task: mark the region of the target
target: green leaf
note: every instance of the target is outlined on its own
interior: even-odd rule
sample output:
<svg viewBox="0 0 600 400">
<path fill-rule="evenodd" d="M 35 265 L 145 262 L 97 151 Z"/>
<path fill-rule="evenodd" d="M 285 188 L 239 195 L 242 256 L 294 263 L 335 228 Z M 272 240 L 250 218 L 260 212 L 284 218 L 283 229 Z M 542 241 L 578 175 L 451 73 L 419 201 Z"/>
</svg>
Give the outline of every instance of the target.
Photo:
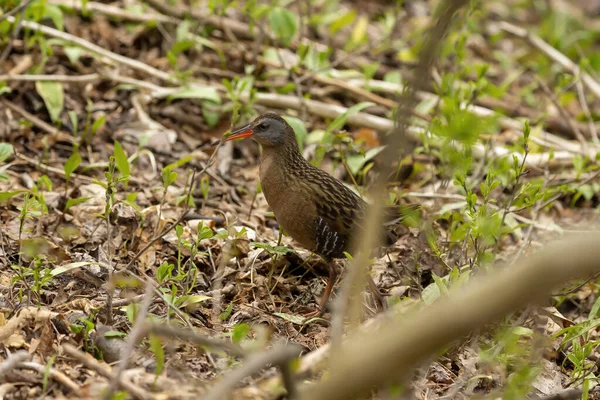
<svg viewBox="0 0 600 400">
<path fill-rule="evenodd" d="M 218 123 L 220 119 L 220 115 L 219 111 L 215 106 L 213 102 L 209 101 L 203 101 L 201 110 L 203 118 L 210 128 L 214 128 Z"/>
<path fill-rule="evenodd" d="M 305 142 L 306 138 L 308 134 L 304 122 L 298 118 L 286 116 L 282 118 L 284 118 L 293 129 L 295 133 L 297 141 L 301 151 L 303 150 L 303 146 Z"/>
<path fill-rule="evenodd" d="M 394 83 L 401 85 L 402 83 L 402 73 L 399 71 L 388 71 L 384 76 L 384 81 Z M 436 97 L 436 102 L 438 101 Z"/>
<path fill-rule="evenodd" d="M 330 26 L 330 31 L 332 34 L 336 34 L 339 30 L 346 26 L 350 24 L 354 21 L 356 16 L 356 11 L 352 10 L 346 13 L 345 13 L 336 19 Z"/>
<path fill-rule="evenodd" d="M 72 207 L 85 202 L 92 198 L 90 197 L 83 197 L 79 198 L 72 198 L 67 200 L 64 211 L 66 212 L 68 210 Z"/>
<path fill-rule="evenodd" d="M 4 192 L 0 192 L 0 202 L 3 201 L 5 201 L 17 195 L 28 191 L 24 190 L 16 190 L 18 191 Z"/>
<path fill-rule="evenodd" d="M 119 331 L 114 330 L 110 330 L 110 331 L 105 332 L 103 336 L 106 338 L 119 338 L 126 337 L 127 335 L 126 333 Z"/>
<path fill-rule="evenodd" d="M 69 111 L 68 114 L 70 121 L 71 122 L 74 134 L 77 135 L 78 131 L 78 117 L 76 112 L 74 111 Z"/>
<path fill-rule="evenodd" d="M 236 325 L 235 326 L 232 333 L 232 341 L 235 343 L 239 343 L 247 336 L 250 331 L 250 326 L 244 323 L 240 323 Z"/>
<path fill-rule="evenodd" d="M 75 262 L 66 264 L 55 268 L 50 272 L 51 276 L 53 276 L 54 277 L 69 271 L 75 269 L 83 267 L 90 265 L 96 264 L 97 263 L 90 262 L 84 261 L 86 262 Z"/>
<path fill-rule="evenodd" d="M 13 152 L 14 150 L 12 145 L 8 143 L 0 143 L 0 163 L 4 162 Z"/>
<path fill-rule="evenodd" d="M 339 116 L 331 123 L 329 125 L 326 132 L 330 132 L 340 130 L 345 124 L 348 118 L 371 106 L 375 105 L 375 103 L 369 102 L 361 102 L 351 107 L 345 112 Z"/>
<path fill-rule="evenodd" d="M 214 232 L 213 231 L 209 226 L 205 226 L 201 220 L 198 224 L 198 228 L 197 241 L 199 242 L 205 239 L 209 239 L 213 237 L 214 236 Z"/>
<path fill-rule="evenodd" d="M 255 242 L 249 242 L 250 246 L 256 248 L 261 248 L 265 250 L 270 254 L 280 255 L 284 255 L 293 252 L 293 250 L 285 246 L 272 246 L 265 243 Z"/>
<path fill-rule="evenodd" d="M 121 174 L 125 178 L 129 178 L 130 174 L 130 169 L 129 162 L 127 156 L 124 150 L 118 141 L 114 141 L 114 155 L 117 168 Z"/>
<path fill-rule="evenodd" d="M 165 261 L 157 268 L 157 271 L 156 276 L 159 283 L 162 283 L 168 277 L 172 275 L 172 272 L 174 268 L 174 265 L 169 263 Z"/>
<path fill-rule="evenodd" d="M 62 84 L 60 82 L 48 81 L 36 81 L 35 86 L 38 93 L 43 99 L 49 114 L 53 122 L 57 123 L 60 119 L 60 113 L 62 112 L 64 104 L 64 93 Z"/>
<path fill-rule="evenodd" d="M 282 43 L 287 46 L 291 41 L 298 29 L 299 24 L 297 15 L 291 11 L 280 7 L 273 7 L 269 13 L 269 21 L 271 29 Z"/>
<path fill-rule="evenodd" d="M 208 300 L 212 299 L 212 297 L 211 296 L 201 295 L 193 295 L 189 296 L 182 296 L 183 302 L 181 303 L 181 307 L 185 307 L 190 305 L 199 303 Z"/>
<path fill-rule="evenodd" d="M 172 169 L 178 168 L 186 164 L 192 160 L 194 156 L 190 155 L 189 155 L 185 157 L 164 167 L 163 170 L 174 170 Z"/>
<path fill-rule="evenodd" d="M 72 64 L 76 64 L 80 57 L 83 52 L 83 48 L 76 46 L 64 46 L 63 48 L 66 56 Z"/>
<path fill-rule="evenodd" d="M 440 290 L 438 285 L 435 282 L 428 285 L 428 286 L 424 288 L 421 294 L 421 298 L 423 301 L 425 305 L 429 305 L 436 301 L 440 296 Z"/>
<path fill-rule="evenodd" d="M 63 168 L 65 173 L 66 180 L 69 181 L 70 179 L 71 174 L 75 171 L 80 164 L 82 160 L 82 159 L 77 150 L 75 150 L 69 158 L 65 164 Z"/>
<path fill-rule="evenodd" d="M 222 322 L 223 321 L 227 320 L 230 316 L 232 312 L 232 304 L 229 304 L 226 310 L 222 312 L 219 316 L 219 318 Z"/>
<path fill-rule="evenodd" d="M 372 159 L 383 150 L 386 146 L 380 146 L 375 148 L 369 149 L 364 155 L 360 154 L 348 156 L 346 159 L 346 163 L 348 166 L 352 174 L 355 175 L 362 169 L 364 165 Z"/>
<path fill-rule="evenodd" d="M 154 353 L 156 360 L 156 368 L 155 373 L 158 378 L 164 367 L 165 361 L 165 356 L 160 337 L 156 335 L 150 334 L 149 337 L 150 350 Z"/>
<path fill-rule="evenodd" d="M 349 49 L 353 49 L 359 44 L 367 40 L 367 29 L 369 25 L 369 19 L 365 16 L 361 16 L 356 23 L 353 29 L 351 34 L 350 39 L 346 47 Z"/>
<path fill-rule="evenodd" d="M 46 3 L 45 6 L 45 16 L 51 19 L 56 28 L 61 31 L 64 31 L 64 21 L 63 14 L 59 6 Z"/>
<path fill-rule="evenodd" d="M 97 119 L 95 121 L 92 126 L 91 130 L 92 134 L 94 134 L 104 126 L 106 120 L 106 116 L 104 114 Z"/>
<path fill-rule="evenodd" d="M 191 86 L 193 87 L 184 88 L 170 95 L 167 100 L 171 101 L 177 99 L 199 99 L 211 101 L 214 103 L 219 104 L 221 103 L 221 98 L 217 92 L 216 88 L 208 86 Z"/>
</svg>

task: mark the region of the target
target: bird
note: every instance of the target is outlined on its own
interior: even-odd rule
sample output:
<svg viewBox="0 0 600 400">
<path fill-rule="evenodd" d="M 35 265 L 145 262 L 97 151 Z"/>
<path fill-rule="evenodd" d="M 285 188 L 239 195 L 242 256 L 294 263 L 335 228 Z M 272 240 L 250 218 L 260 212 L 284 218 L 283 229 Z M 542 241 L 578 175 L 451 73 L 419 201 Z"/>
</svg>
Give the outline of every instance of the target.
<svg viewBox="0 0 600 400">
<path fill-rule="evenodd" d="M 337 272 L 332 263 L 335 259 L 344 258 L 346 252 L 352 252 L 353 241 L 360 233 L 364 224 L 368 203 L 340 181 L 307 161 L 302 155 L 293 129 L 281 116 L 274 112 L 267 112 L 227 136 L 224 141 L 231 141 L 236 139 L 249 138 L 258 143 L 262 149 L 259 168 L 259 177 L 263 194 L 277 221 L 284 231 L 303 247 L 322 257 L 329 265 L 329 278 L 316 315 L 322 316 L 334 285 L 337 278 Z M 384 220 L 382 232 L 383 243 L 389 245 L 394 243 L 398 237 L 395 229 L 415 207 L 402 208 L 387 206 L 384 211 Z M 377 289 L 375 285 L 369 277 L 369 285 L 373 291 Z M 381 301 L 381 294 L 376 290 L 375 296 Z"/>
</svg>

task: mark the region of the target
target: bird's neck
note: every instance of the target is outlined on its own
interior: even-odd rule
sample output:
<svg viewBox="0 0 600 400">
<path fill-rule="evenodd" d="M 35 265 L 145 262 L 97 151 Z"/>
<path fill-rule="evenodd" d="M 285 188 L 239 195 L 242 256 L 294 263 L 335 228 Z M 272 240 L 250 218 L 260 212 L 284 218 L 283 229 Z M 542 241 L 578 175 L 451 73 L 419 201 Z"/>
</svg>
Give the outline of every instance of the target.
<svg viewBox="0 0 600 400">
<path fill-rule="evenodd" d="M 295 143 L 287 143 L 283 145 L 274 147 L 262 146 L 261 165 L 261 170 L 266 169 L 271 170 L 275 168 L 286 171 L 289 171 L 303 166 L 308 163 L 301 154 L 298 145 Z"/>
<path fill-rule="evenodd" d="M 275 147 L 263 146 L 260 164 L 260 177 L 263 188 L 277 188 L 282 189 L 290 183 L 290 175 L 295 171 L 302 170 L 308 162 L 303 157 L 297 145 L 296 143 Z"/>
</svg>

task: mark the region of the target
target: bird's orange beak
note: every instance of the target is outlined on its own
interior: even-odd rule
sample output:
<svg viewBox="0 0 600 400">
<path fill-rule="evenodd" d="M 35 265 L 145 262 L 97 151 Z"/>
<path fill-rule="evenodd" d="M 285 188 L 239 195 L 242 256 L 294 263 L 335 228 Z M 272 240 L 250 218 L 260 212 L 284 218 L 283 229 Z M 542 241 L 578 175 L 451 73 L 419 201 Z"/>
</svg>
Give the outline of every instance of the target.
<svg viewBox="0 0 600 400">
<path fill-rule="evenodd" d="M 247 138 L 251 136 L 254 132 L 253 131 L 248 124 L 245 126 L 235 131 L 233 131 L 231 135 L 225 139 L 225 141 L 229 141 L 241 138 Z"/>
</svg>

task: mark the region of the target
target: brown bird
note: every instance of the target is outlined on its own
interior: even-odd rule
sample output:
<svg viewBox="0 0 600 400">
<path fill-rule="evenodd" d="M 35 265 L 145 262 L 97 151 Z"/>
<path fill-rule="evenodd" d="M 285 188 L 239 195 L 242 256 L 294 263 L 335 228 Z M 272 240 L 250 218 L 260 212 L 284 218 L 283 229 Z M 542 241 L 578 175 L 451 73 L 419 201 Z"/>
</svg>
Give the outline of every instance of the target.
<svg viewBox="0 0 600 400">
<path fill-rule="evenodd" d="M 225 141 L 250 137 L 262 146 L 259 174 L 263 193 L 279 224 L 291 237 L 304 247 L 323 257 L 327 262 L 344 257 L 344 252 L 350 252 L 354 237 L 360 234 L 367 209 L 367 203 L 338 180 L 306 161 L 300 151 L 293 128 L 276 113 L 268 112 L 258 117 L 252 122 L 233 132 Z M 407 211 L 394 207 L 387 207 L 382 232 L 384 244 L 392 244 L 398 239 L 394 229 L 401 222 Z M 328 283 L 320 303 L 320 316 L 323 311 L 337 276 L 334 266 L 330 266 Z M 371 289 L 377 289 L 371 280 Z"/>
</svg>

